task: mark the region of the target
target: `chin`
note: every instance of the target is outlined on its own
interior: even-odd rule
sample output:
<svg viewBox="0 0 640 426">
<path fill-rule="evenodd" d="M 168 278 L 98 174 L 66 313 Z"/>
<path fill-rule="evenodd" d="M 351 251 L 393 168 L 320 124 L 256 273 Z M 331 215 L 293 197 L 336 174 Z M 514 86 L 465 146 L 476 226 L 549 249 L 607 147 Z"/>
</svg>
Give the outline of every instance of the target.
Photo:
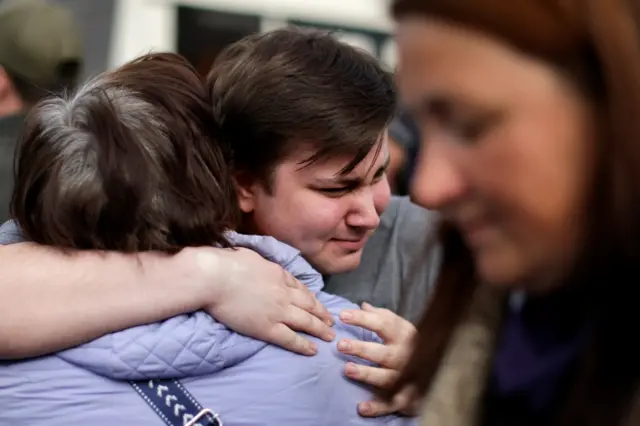
<svg viewBox="0 0 640 426">
<path fill-rule="evenodd" d="M 332 275 L 350 272 L 354 270 L 359 266 L 361 259 L 361 252 L 345 256 L 319 260 L 316 262 L 311 262 L 315 269 L 324 275 Z"/>
<path fill-rule="evenodd" d="M 521 287 L 527 275 L 524 270 L 521 263 L 508 256 L 502 256 L 486 253 L 475 256 L 476 269 L 477 273 L 481 280 L 489 285 L 501 288 L 515 289 Z"/>
</svg>

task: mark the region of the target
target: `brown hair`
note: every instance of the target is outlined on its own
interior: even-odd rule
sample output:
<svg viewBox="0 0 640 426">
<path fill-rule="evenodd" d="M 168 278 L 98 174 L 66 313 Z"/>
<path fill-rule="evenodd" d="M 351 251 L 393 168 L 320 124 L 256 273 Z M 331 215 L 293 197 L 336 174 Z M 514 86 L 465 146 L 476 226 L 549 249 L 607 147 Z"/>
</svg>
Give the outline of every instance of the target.
<svg viewBox="0 0 640 426">
<path fill-rule="evenodd" d="M 640 346 L 624 330 L 638 323 L 637 304 L 640 299 L 640 288 L 636 283 L 640 277 L 640 103 L 640 46 L 638 12 L 631 0 L 589 0 L 585 1 L 537 0 L 516 1 L 462 0 L 395 0 L 392 13 L 398 19 L 413 15 L 434 18 L 472 27 L 498 37 L 527 53 L 541 57 L 569 77 L 597 106 L 603 121 L 603 136 L 596 147 L 597 167 L 591 181 L 589 203 L 585 210 L 588 219 L 586 245 L 574 271 L 567 279 L 567 286 L 579 286 L 585 297 L 575 302 L 582 303 L 593 329 L 591 342 L 583 352 L 581 366 L 559 420 L 562 425 L 617 425 L 628 417 L 640 378 Z M 444 224 L 442 232 L 444 260 L 434 294 L 420 324 L 414 352 L 391 394 L 412 383 L 423 393 L 428 390 L 454 330 L 465 313 L 474 290 L 479 285 L 469 251 L 457 231 Z"/>
<path fill-rule="evenodd" d="M 50 98 L 36 105 L 27 116 L 22 138 L 17 149 L 15 186 L 10 209 L 28 240 L 62 248 L 115 250 L 129 252 L 152 250 L 175 252 L 186 246 L 228 245 L 223 232 L 235 225 L 238 216 L 234 190 L 223 155 L 216 141 L 218 129 L 211 120 L 209 98 L 201 78 L 190 64 L 178 55 L 166 53 L 146 55 L 91 80 L 71 96 Z"/>
<path fill-rule="evenodd" d="M 353 159 L 342 172 L 347 173 L 357 166 L 378 143 L 382 132 L 391 120 L 395 109 L 395 93 L 392 77 L 384 71 L 374 57 L 337 40 L 325 31 L 290 27 L 247 37 L 229 46 L 217 58 L 207 79 L 212 99 L 214 117 L 220 125 L 235 166 L 238 170 L 248 172 L 268 184 L 273 167 L 303 144 L 310 144 L 316 150 L 306 163 L 338 155 L 353 155 Z"/>
</svg>

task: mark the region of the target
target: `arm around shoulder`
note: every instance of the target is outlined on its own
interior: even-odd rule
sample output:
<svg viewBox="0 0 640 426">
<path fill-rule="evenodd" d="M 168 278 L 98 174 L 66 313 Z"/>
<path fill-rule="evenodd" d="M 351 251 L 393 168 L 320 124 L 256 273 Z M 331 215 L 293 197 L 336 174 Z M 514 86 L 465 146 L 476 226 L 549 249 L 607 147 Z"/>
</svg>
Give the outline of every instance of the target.
<svg viewBox="0 0 640 426">
<path fill-rule="evenodd" d="M 133 255 L 113 252 L 85 251 L 63 252 L 54 248 L 21 242 L 20 230 L 12 224 L 5 224 L 0 231 L 0 359 L 32 357 L 69 348 L 122 329 L 164 320 L 173 316 L 202 309 L 235 331 L 310 356 L 316 352 L 311 342 L 292 330 L 300 330 L 325 339 L 329 338 L 331 317 L 310 291 L 279 266 L 246 249 L 235 250 L 210 247 L 186 248 L 176 255 L 146 252 Z"/>
<path fill-rule="evenodd" d="M 188 257 L 190 253 L 168 256 L 156 253 L 143 253 L 136 255 L 90 251 L 64 253 L 55 249 L 28 243 L 0 246 L 0 358 L 20 358 L 37 356 L 71 347 L 89 341 L 102 335 L 129 327 L 157 321 L 182 313 L 199 309 L 203 303 L 202 292 L 196 284 L 189 288 L 189 283 L 196 281 L 194 276 L 198 271 L 189 267 L 195 265 Z"/>
</svg>

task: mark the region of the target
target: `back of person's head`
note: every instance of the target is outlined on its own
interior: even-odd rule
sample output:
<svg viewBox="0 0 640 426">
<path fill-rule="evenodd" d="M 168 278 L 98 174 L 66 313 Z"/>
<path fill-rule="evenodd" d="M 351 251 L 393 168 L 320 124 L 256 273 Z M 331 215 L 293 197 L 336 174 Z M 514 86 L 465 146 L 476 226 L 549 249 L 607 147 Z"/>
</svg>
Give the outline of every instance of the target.
<svg viewBox="0 0 640 426">
<path fill-rule="evenodd" d="M 8 81 L 26 106 L 30 106 L 47 95 L 67 89 L 73 89 L 81 69 L 83 57 L 81 36 L 73 16 L 70 11 L 60 5 L 40 0 L 4 0 L 0 6 L 0 76 Z"/>
<path fill-rule="evenodd" d="M 176 54 L 151 54 L 134 60 L 113 71 L 102 74 L 82 86 L 75 94 L 43 100 L 29 112 L 17 153 L 15 186 L 12 202 L 12 213 L 28 239 L 35 242 L 64 248 L 117 250 L 127 252 L 150 250 L 174 252 L 184 247 L 216 244 L 227 245 L 224 232 L 235 225 L 237 203 L 224 157 L 216 141 L 217 128 L 211 120 L 209 98 L 200 76 L 186 60 Z"/>
<path fill-rule="evenodd" d="M 548 0 L 496 1 L 488 0 L 395 0 L 393 4 L 393 15 L 408 26 L 435 22 L 463 31 L 466 38 L 483 36 L 525 59 L 556 79 L 557 87 L 573 95 L 594 114 L 587 137 L 580 136 L 580 155 L 571 155 L 566 163 L 587 164 L 573 182 L 585 183 L 576 199 L 585 200 L 578 213 L 567 209 L 563 218 L 567 226 L 579 228 L 575 253 L 567 254 L 570 261 L 562 267 L 561 276 L 555 276 L 551 268 L 535 268 L 541 276 L 551 275 L 551 288 L 575 292 L 573 312 L 588 324 L 589 340 L 577 358 L 577 372 L 572 383 L 568 385 L 568 396 L 559 403 L 560 413 L 559 424 L 601 425 L 638 424 L 638 406 L 632 406 L 640 385 L 640 352 L 633 337 L 626 334 L 627 327 L 638 322 L 637 303 L 640 293 L 635 283 L 640 277 L 640 99 L 640 8 L 634 0 L 597 0 L 575 1 Z M 406 370 L 397 384 L 396 391 L 411 382 L 424 392 L 428 391 L 458 323 L 463 319 L 477 285 L 484 285 L 473 265 L 472 251 L 459 229 L 443 226 L 444 259 L 435 293 L 420 325 L 421 337 Z M 555 117 L 545 123 L 559 135 L 563 124 Z M 551 192 L 539 204 L 544 204 L 558 193 Z M 582 136 L 585 128 L 571 128 Z M 636 416 L 628 423 L 623 423 L 632 413 Z M 556 178 L 558 187 L 567 183 Z M 504 285 L 513 288 L 519 284 L 514 282 Z M 555 156 L 563 150 L 555 146 Z M 521 281 L 538 278 L 526 276 Z M 566 240 L 575 240 L 570 233 Z"/>
<path fill-rule="evenodd" d="M 234 165 L 240 171 L 249 172 L 269 186 L 270 178 L 275 166 L 286 157 L 300 149 L 311 148 L 315 153 L 307 159 L 307 164 L 332 157 L 350 155 L 354 159 L 341 171 L 346 174 L 359 164 L 378 143 L 395 110 L 395 92 L 391 75 L 385 72 L 374 57 L 337 40 L 327 32 L 289 27 L 247 37 L 229 46 L 216 60 L 208 77 L 208 84 L 213 104 L 214 117 L 220 124 L 224 140 L 230 148 Z"/>
</svg>

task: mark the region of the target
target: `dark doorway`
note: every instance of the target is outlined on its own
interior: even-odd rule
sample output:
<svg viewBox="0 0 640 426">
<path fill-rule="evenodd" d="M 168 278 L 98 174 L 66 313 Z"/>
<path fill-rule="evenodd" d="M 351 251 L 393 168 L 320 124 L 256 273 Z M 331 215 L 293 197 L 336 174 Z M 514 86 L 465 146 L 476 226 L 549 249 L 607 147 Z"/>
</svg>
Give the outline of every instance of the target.
<svg viewBox="0 0 640 426">
<path fill-rule="evenodd" d="M 206 74 L 220 51 L 230 44 L 246 36 L 260 31 L 260 17 L 256 15 L 223 12 L 207 9 L 178 6 L 178 35 L 177 46 L 178 52 L 191 61 L 202 74 Z"/>
</svg>

